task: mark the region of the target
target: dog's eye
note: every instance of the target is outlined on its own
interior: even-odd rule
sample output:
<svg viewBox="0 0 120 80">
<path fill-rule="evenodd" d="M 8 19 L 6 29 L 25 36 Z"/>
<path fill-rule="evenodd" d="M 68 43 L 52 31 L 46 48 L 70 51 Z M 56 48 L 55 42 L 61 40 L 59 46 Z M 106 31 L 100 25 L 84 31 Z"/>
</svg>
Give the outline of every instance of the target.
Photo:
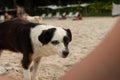
<svg viewBox="0 0 120 80">
<path fill-rule="evenodd" d="M 54 46 L 55 45 L 59 44 L 59 41 L 53 41 L 51 42 Z"/>
</svg>

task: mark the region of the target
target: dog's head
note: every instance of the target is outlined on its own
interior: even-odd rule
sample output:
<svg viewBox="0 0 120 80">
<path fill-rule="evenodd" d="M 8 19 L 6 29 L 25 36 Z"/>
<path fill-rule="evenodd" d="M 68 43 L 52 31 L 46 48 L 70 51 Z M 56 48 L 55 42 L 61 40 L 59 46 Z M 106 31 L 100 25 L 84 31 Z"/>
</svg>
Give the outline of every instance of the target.
<svg viewBox="0 0 120 80">
<path fill-rule="evenodd" d="M 54 49 L 58 51 L 59 55 L 65 58 L 66 57 L 68 56 L 69 52 L 68 45 L 69 43 L 72 39 L 72 35 L 70 30 L 69 29 L 65 29 L 61 28 L 57 27 L 59 28 L 51 28 L 46 30 L 42 30 L 44 31 L 40 34 L 42 35 L 39 35 L 38 39 L 42 44 L 43 46 L 49 44 L 51 44 L 54 48 Z"/>
</svg>

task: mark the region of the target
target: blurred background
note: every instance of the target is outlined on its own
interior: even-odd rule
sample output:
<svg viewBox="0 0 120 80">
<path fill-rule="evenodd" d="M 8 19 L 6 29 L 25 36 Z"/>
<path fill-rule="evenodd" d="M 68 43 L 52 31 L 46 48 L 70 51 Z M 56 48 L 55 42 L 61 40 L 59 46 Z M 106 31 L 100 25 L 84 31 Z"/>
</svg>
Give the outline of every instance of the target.
<svg viewBox="0 0 120 80">
<path fill-rule="evenodd" d="M 53 16 L 57 14 L 58 11 L 61 14 L 70 14 L 71 11 L 71 14 L 75 14 L 77 12 L 81 12 L 83 16 L 111 16 L 112 14 L 113 3 L 118 4 L 120 4 L 120 0 L 0 0 L 0 15 L 4 13 L 5 12 L 7 12 L 14 15 L 16 14 L 16 6 L 20 6 L 24 8 L 27 13 L 31 15 L 48 16 Z"/>
</svg>

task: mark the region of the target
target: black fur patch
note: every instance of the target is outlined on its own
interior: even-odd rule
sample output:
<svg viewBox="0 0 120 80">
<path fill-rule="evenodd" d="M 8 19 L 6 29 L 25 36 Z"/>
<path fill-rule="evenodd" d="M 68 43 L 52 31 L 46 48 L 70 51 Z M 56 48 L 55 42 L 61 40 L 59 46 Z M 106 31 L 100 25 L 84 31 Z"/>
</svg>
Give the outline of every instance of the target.
<svg viewBox="0 0 120 80">
<path fill-rule="evenodd" d="M 44 30 L 40 36 L 39 35 L 38 39 L 43 45 L 48 44 L 51 40 L 53 36 L 56 29 L 54 28 L 50 28 L 52 29 Z"/>
<path fill-rule="evenodd" d="M 29 58 L 29 55 L 32 54 L 33 54 L 33 49 L 30 36 L 30 28 L 32 28 L 36 26 L 37 25 L 39 24 L 32 23 L 24 20 L 16 19 L 15 19 L 13 20 L 7 21 L 0 24 L 0 50 L 8 50 L 16 52 L 20 52 L 24 55 L 23 56 L 22 64 L 25 69 L 27 69 L 31 61 Z"/>
<path fill-rule="evenodd" d="M 69 38 L 69 42 L 72 41 L 72 34 L 70 30 L 71 29 L 66 29 L 68 38 Z"/>
</svg>

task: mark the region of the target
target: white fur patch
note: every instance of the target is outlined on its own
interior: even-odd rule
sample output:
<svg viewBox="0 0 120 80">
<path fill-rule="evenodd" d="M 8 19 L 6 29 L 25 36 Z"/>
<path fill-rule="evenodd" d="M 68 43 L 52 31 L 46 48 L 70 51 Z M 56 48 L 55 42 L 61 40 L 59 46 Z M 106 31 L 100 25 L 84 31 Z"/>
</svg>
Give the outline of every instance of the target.
<svg viewBox="0 0 120 80">
<path fill-rule="evenodd" d="M 62 52 L 65 48 L 63 42 L 63 38 L 66 34 L 67 35 L 65 30 L 64 29 L 60 27 L 56 27 L 49 25 L 39 25 L 31 29 L 31 35 L 30 33 L 31 37 L 32 44 L 33 46 L 33 50 L 35 54 L 34 53 L 34 58 L 41 56 L 47 56 L 52 55 L 56 53 L 60 53 L 61 56 L 62 54 Z M 52 28 L 56 28 L 56 30 L 52 38 L 52 42 L 53 40 L 57 40 L 61 42 L 59 43 L 61 44 L 54 46 L 50 43 L 48 43 L 48 44 L 43 46 L 42 43 L 38 40 L 38 36 L 43 32 L 41 31 L 49 29 Z"/>
</svg>

